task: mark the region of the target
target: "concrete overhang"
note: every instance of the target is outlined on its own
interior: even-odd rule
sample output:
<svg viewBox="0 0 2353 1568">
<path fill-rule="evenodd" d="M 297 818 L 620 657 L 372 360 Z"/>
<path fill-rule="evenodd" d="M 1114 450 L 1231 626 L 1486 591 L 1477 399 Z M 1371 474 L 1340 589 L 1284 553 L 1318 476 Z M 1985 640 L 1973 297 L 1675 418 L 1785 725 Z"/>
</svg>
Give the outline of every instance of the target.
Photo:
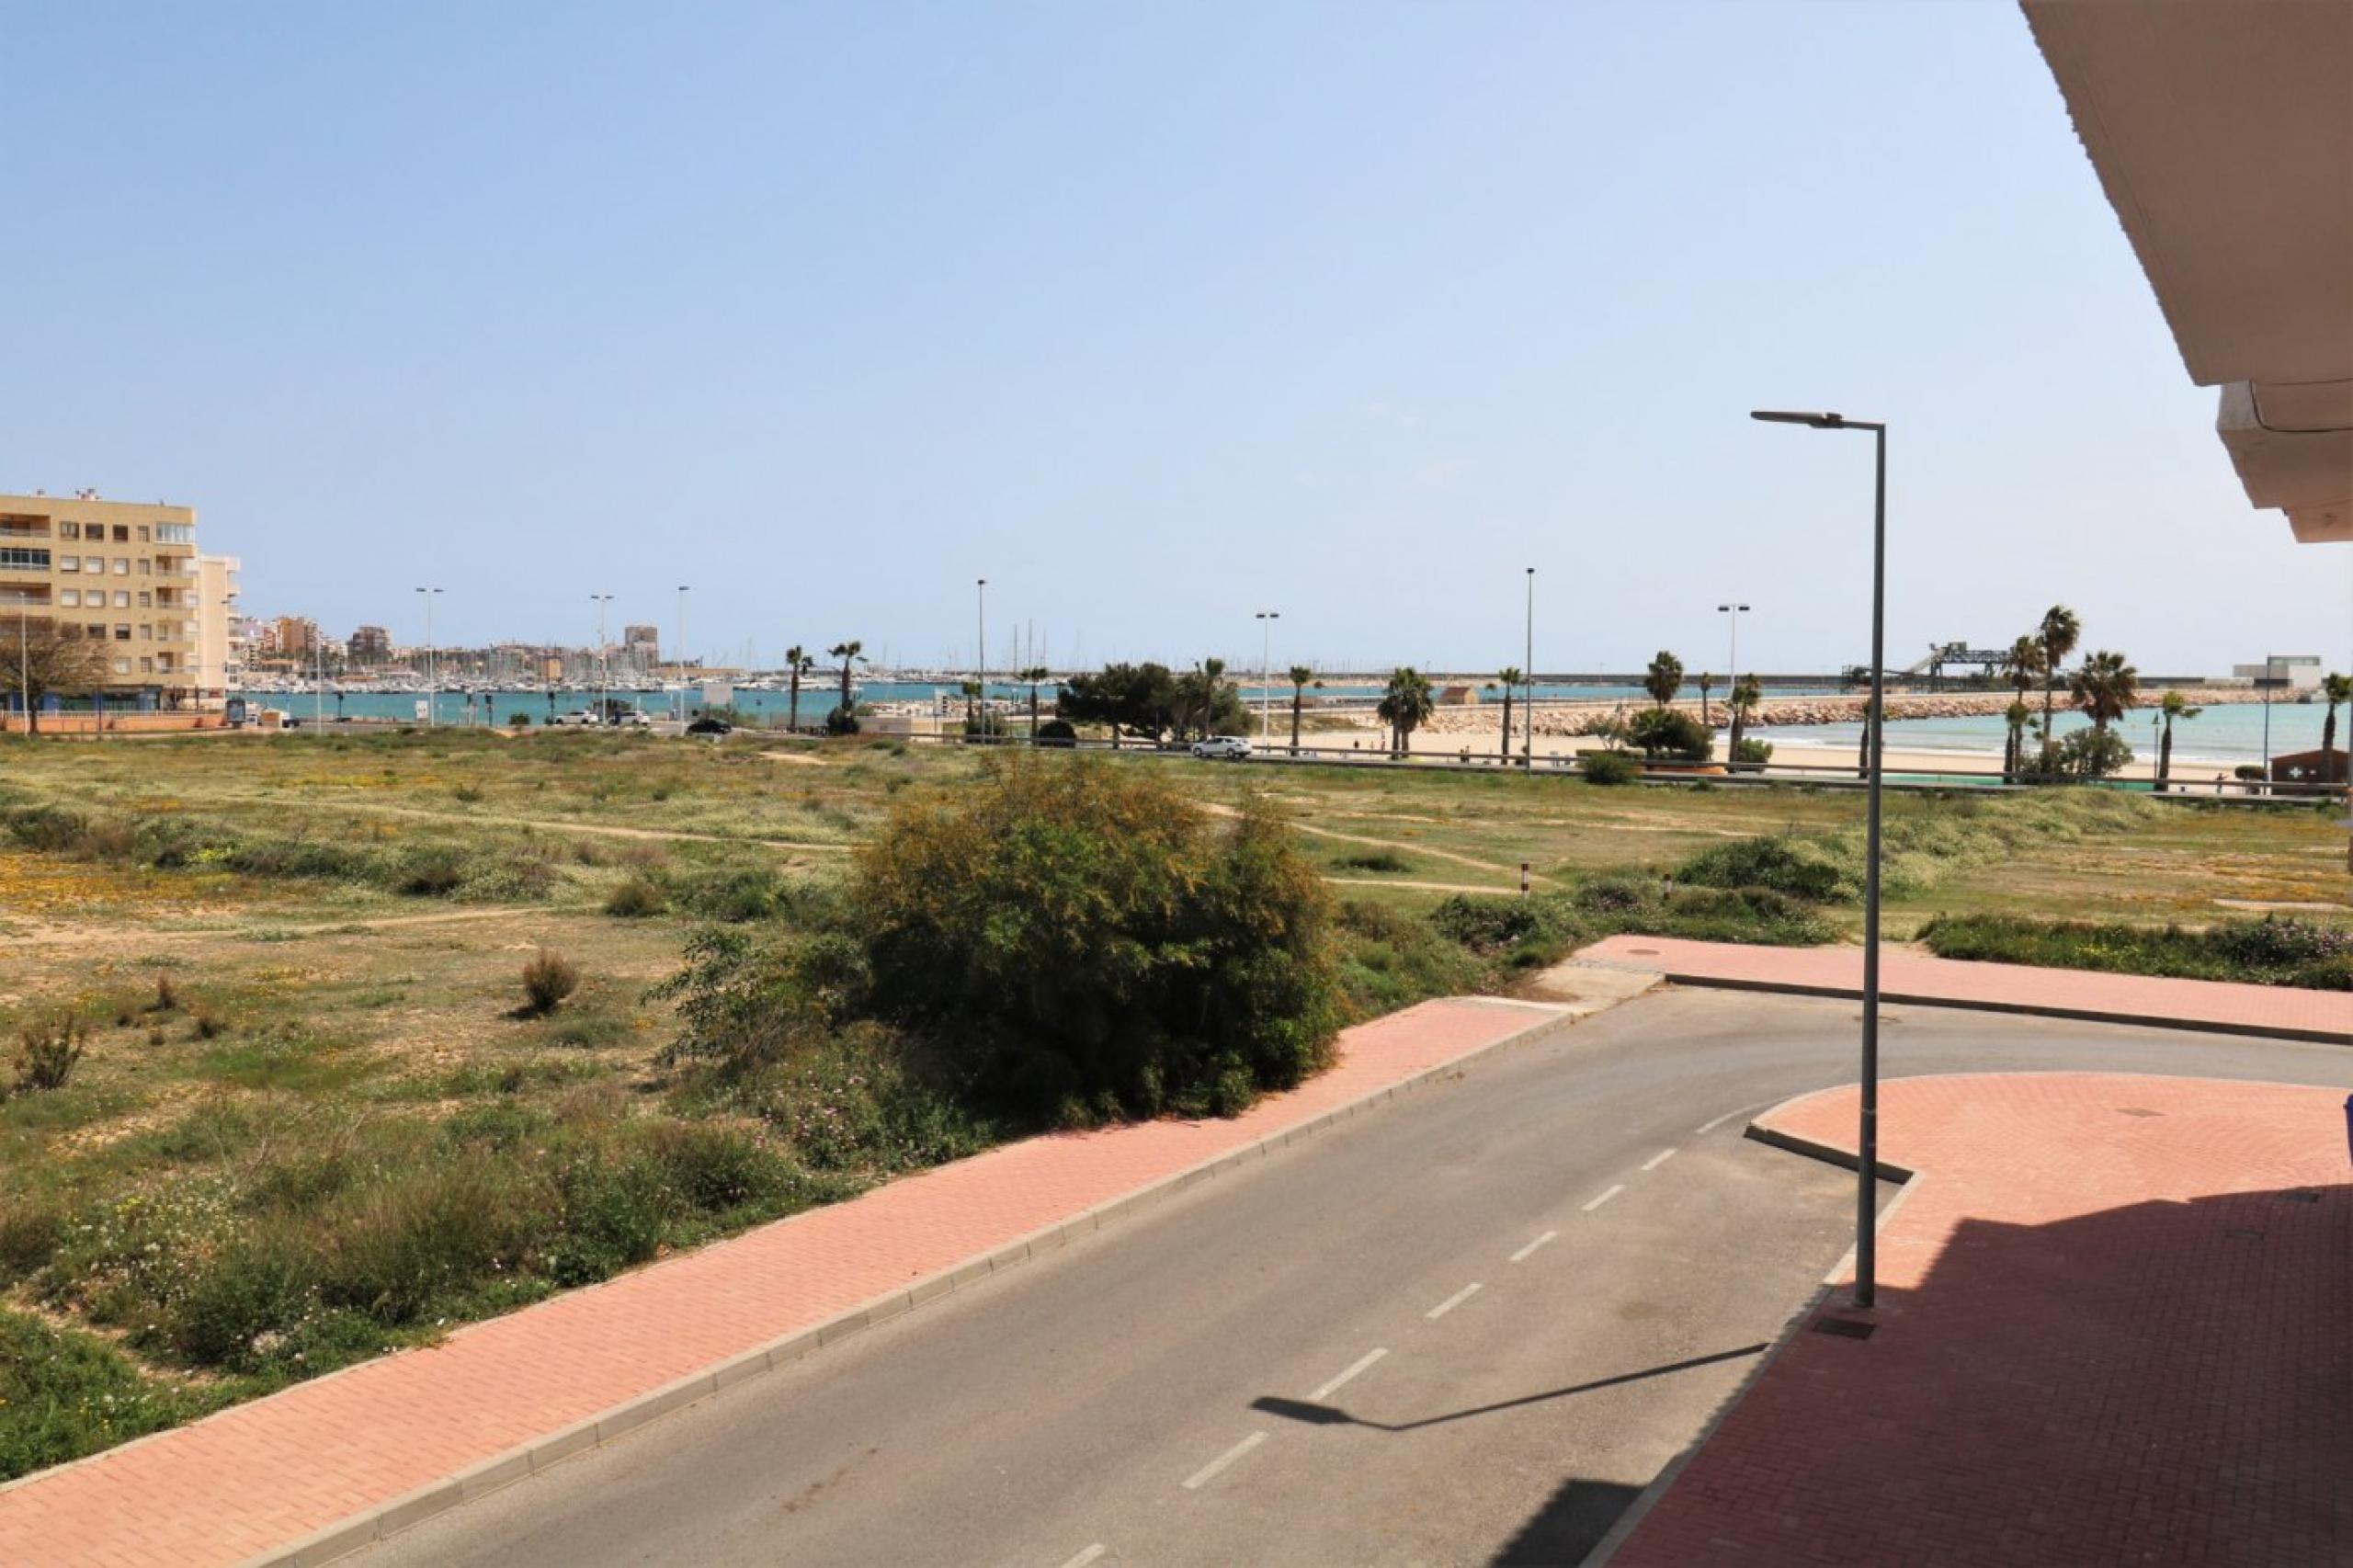
<svg viewBox="0 0 2353 1568">
<path fill-rule="evenodd" d="M 2222 388 L 2218 430 L 2253 504 L 2284 510 L 2299 540 L 2353 540 L 2353 0 L 2020 0 L 2097 176 L 2149 279 L 2194 382 Z"/>
</svg>

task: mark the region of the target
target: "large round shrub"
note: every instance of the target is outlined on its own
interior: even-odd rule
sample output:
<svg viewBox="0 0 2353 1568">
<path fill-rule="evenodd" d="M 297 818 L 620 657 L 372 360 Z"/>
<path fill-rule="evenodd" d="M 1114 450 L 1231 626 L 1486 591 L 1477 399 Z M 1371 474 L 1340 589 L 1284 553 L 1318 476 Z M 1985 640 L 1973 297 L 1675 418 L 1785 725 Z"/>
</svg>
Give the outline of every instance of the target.
<svg viewBox="0 0 2353 1568">
<path fill-rule="evenodd" d="M 1326 891 L 1279 818 L 1264 807 L 1218 822 L 1153 776 L 1093 761 L 1013 754 L 957 791 L 898 805 L 885 831 L 858 853 L 851 915 L 865 943 L 875 1010 L 937 1040 L 985 1092 L 1026 1111 L 1066 1120 L 1169 1111 L 1233 1113 L 1265 1089 L 1290 1086 L 1324 1062 L 1341 1012 Z"/>
</svg>

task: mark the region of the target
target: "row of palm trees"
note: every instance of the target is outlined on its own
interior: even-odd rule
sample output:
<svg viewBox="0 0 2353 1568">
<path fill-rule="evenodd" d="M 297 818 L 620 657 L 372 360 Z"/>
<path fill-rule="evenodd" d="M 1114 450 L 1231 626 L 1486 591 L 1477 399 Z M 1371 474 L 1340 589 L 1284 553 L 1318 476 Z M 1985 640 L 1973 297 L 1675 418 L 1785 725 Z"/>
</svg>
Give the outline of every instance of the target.
<svg viewBox="0 0 2353 1568">
<path fill-rule="evenodd" d="M 2142 703 L 2138 671 L 2122 653 L 2106 650 L 2089 652 L 2071 672 L 2064 663 L 2082 642 L 2080 617 L 2069 606 L 2054 605 L 2045 612 L 2033 631 L 2017 637 L 2003 661 L 2002 675 L 2018 693 L 2005 713 L 2007 729 L 2004 770 L 2006 778 L 2026 771 L 2026 734 L 2035 717 L 2025 698 L 2039 686 L 2043 695 L 2039 730 L 2040 770 L 2052 771 L 2057 749 L 2053 715 L 2063 681 L 2074 707 L 2089 716 L 2103 745 L 2111 725 Z M 2159 707 L 2164 718 L 2158 774 L 2160 788 L 2168 775 L 2175 720 L 2194 717 L 2200 711 L 2177 692 L 2167 692 Z"/>
</svg>

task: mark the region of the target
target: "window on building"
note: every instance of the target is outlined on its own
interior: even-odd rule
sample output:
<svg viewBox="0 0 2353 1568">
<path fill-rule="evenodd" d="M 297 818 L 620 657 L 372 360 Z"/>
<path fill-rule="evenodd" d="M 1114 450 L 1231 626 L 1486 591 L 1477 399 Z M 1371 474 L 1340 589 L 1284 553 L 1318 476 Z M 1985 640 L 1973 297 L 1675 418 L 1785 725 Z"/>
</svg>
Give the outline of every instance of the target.
<svg viewBox="0 0 2353 1568">
<path fill-rule="evenodd" d="M 131 671 L 131 660 L 126 656 L 119 656 L 114 661 L 114 672 L 119 675 L 129 675 Z"/>
<path fill-rule="evenodd" d="M 148 591 L 141 591 L 138 595 L 138 603 L 140 608 L 153 608 L 153 595 Z"/>
<path fill-rule="evenodd" d="M 112 540 L 118 543 L 130 543 L 130 532 L 128 525 L 114 525 L 112 528 Z"/>
<path fill-rule="evenodd" d="M 79 608 L 81 601 L 80 590 L 68 588 L 60 590 L 59 597 L 59 604 L 63 608 Z"/>
<path fill-rule="evenodd" d="M 155 664 L 154 658 L 142 656 L 139 661 L 141 672 L 150 674 L 154 673 Z"/>
<path fill-rule="evenodd" d="M 138 630 L 140 640 L 152 642 L 153 638 L 153 629 L 152 623 L 139 623 Z"/>
<path fill-rule="evenodd" d="M 61 521 L 57 525 L 60 538 L 67 540 L 78 540 L 80 536 L 80 525 L 74 521 Z"/>
<path fill-rule="evenodd" d="M 131 597 L 128 590 L 115 590 L 113 594 L 113 604 L 115 608 L 130 608 Z"/>
<path fill-rule="evenodd" d="M 88 640 L 104 641 L 107 635 L 107 629 L 105 623 L 91 623 L 85 628 Z"/>
<path fill-rule="evenodd" d="M 194 528 L 190 525 L 166 524 L 157 526 L 155 529 L 155 540 L 159 542 L 173 544 L 194 544 Z"/>
<path fill-rule="evenodd" d="M 118 575 L 129 575 L 131 572 L 130 558 L 116 557 L 112 559 L 112 574 Z"/>
<path fill-rule="evenodd" d="M 148 558 L 139 558 L 137 562 L 137 569 L 140 575 L 153 575 L 153 566 L 152 560 Z"/>
<path fill-rule="evenodd" d="M 88 574 L 104 575 L 106 568 L 104 558 L 97 556 L 85 556 L 83 563 L 84 571 Z"/>
<path fill-rule="evenodd" d="M 126 642 L 131 640 L 131 626 L 128 623 L 116 623 L 113 630 L 114 640 Z"/>
<path fill-rule="evenodd" d="M 12 546 L 0 546 L 0 569 L 13 569 L 48 571 L 51 565 L 51 552 L 48 550 Z"/>
<path fill-rule="evenodd" d="M 136 538 L 139 542 L 151 542 L 151 528 L 147 525 L 139 525 L 136 528 Z"/>
</svg>

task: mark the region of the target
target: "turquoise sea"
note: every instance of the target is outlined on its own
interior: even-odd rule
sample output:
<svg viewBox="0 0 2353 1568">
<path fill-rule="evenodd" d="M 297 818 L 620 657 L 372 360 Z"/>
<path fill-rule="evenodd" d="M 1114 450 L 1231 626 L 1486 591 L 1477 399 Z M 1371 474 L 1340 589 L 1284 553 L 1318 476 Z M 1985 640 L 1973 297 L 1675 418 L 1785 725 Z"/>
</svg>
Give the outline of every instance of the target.
<svg viewBox="0 0 2353 1568">
<path fill-rule="evenodd" d="M 2260 703 L 2207 707 L 2197 718 L 2176 721 L 2174 746 L 2175 763 L 2209 762 L 2222 767 L 2261 761 L 2265 756 L 2265 709 Z M 2007 726 L 1998 715 L 1888 721 L 1885 742 L 1892 749 L 1999 755 Z M 2274 703 L 2269 710 L 2269 751 L 2274 756 L 2317 749 L 2321 744 L 2325 710 L 2321 704 Z M 1861 726 L 1852 722 L 1812 726 L 1760 727 L 1753 733 L 1762 739 L 1823 746 L 1859 747 Z M 2128 715 L 2117 727 L 2140 760 L 2154 761 L 2159 749 L 2149 710 Z M 2061 737 L 2090 723 L 2084 716 L 2062 709 L 2053 725 Z M 2337 745 L 2343 749 L 2353 718 L 2339 708 Z"/>
</svg>

